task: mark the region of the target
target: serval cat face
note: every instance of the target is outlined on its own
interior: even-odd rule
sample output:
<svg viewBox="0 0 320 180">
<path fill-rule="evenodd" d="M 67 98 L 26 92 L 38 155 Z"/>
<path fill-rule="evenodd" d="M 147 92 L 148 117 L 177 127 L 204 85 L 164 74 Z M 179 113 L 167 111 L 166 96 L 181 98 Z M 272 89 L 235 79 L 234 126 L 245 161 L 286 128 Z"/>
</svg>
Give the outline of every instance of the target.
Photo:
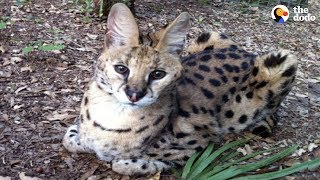
<svg viewBox="0 0 320 180">
<path fill-rule="evenodd" d="M 166 30 L 156 47 L 152 47 L 145 45 L 141 45 L 138 40 L 139 36 L 137 25 L 131 13 L 121 9 L 121 7 L 116 11 L 111 13 L 108 18 L 107 31 L 104 50 L 98 61 L 96 72 L 96 80 L 102 89 L 111 94 L 117 99 L 120 104 L 139 107 L 149 105 L 156 102 L 160 95 L 169 93 L 174 87 L 177 80 L 181 75 L 182 67 L 179 56 L 182 50 L 184 43 L 184 36 L 186 32 L 181 32 L 181 28 L 189 26 L 189 15 L 186 13 L 181 14 Z"/>
</svg>

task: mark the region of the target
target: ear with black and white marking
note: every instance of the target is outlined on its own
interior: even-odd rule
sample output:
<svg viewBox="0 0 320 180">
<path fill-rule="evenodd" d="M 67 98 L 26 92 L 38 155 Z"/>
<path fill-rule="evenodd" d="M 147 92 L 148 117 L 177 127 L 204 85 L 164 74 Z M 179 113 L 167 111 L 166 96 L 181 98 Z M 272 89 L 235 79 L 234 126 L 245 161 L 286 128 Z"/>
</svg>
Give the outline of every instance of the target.
<svg viewBox="0 0 320 180">
<path fill-rule="evenodd" d="M 105 39 L 105 49 L 109 50 L 113 48 L 116 48 L 122 46 L 132 46 L 130 47 L 137 46 L 139 43 L 139 32 L 138 27 L 133 15 L 125 4 L 121 3 L 116 3 L 118 4 L 113 5 L 108 16 L 107 25 L 107 31 Z"/>
<path fill-rule="evenodd" d="M 183 12 L 171 23 L 157 45 L 155 49 L 159 51 L 166 52 L 172 54 L 179 55 L 182 51 L 184 46 L 186 33 L 189 28 L 190 20 L 190 16 L 187 12 Z"/>
</svg>

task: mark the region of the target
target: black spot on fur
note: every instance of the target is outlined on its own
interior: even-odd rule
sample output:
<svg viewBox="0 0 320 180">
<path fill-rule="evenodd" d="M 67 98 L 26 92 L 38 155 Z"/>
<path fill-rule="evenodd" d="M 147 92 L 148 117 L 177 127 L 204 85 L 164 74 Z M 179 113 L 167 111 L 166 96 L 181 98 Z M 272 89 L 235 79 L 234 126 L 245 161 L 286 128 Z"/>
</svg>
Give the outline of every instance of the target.
<svg viewBox="0 0 320 180">
<path fill-rule="evenodd" d="M 240 68 L 238 66 L 234 65 L 233 66 L 233 70 L 237 73 L 241 72 L 240 71 Z"/>
<path fill-rule="evenodd" d="M 201 136 L 204 138 L 207 138 L 211 136 L 209 134 L 205 134 Z"/>
<path fill-rule="evenodd" d="M 204 95 L 205 96 L 210 99 L 214 98 L 214 94 L 210 91 L 206 89 L 202 88 L 201 89 L 201 90 Z"/>
<path fill-rule="evenodd" d="M 201 129 L 202 128 L 196 125 L 194 125 L 194 129 L 197 131 L 200 131 Z"/>
<path fill-rule="evenodd" d="M 197 79 L 203 80 L 204 78 L 201 74 L 197 73 L 194 73 L 194 77 L 199 78 Z"/>
<path fill-rule="evenodd" d="M 196 106 L 192 105 L 192 109 L 193 113 L 198 114 L 199 112 L 198 108 Z"/>
<path fill-rule="evenodd" d="M 221 68 L 215 67 L 215 70 L 218 74 L 223 75 L 224 73 L 224 72 Z"/>
<path fill-rule="evenodd" d="M 201 57 L 200 58 L 201 61 L 206 62 L 207 62 L 212 58 L 210 54 L 206 54 Z"/>
<path fill-rule="evenodd" d="M 220 86 L 221 84 L 222 83 L 218 80 L 214 79 L 210 79 L 209 82 L 211 85 L 216 86 Z"/>
<path fill-rule="evenodd" d="M 239 122 L 239 123 L 244 124 L 247 120 L 248 119 L 247 115 L 242 115 L 241 117 L 240 115 Z"/>
<path fill-rule="evenodd" d="M 220 34 L 220 38 L 223 39 L 228 39 L 228 37 L 224 34 Z"/>
<path fill-rule="evenodd" d="M 103 90 L 103 88 L 99 85 L 97 85 L 98 89 Z"/>
<path fill-rule="evenodd" d="M 235 130 L 235 128 L 234 127 L 230 127 L 228 128 L 230 132 L 236 131 Z"/>
<path fill-rule="evenodd" d="M 206 32 L 207 33 L 202 33 L 197 39 L 196 41 L 198 44 L 207 42 L 209 39 L 211 35 L 210 33 Z"/>
<path fill-rule="evenodd" d="M 70 132 L 77 133 L 78 133 L 78 131 L 74 129 L 73 129 L 71 130 L 70 131 Z"/>
<path fill-rule="evenodd" d="M 207 112 L 207 110 L 203 107 L 202 107 L 199 109 L 203 112 L 202 113 L 206 114 Z"/>
<path fill-rule="evenodd" d="M 247 86 L 245 86 L 240 89 L 241 91 L 245 91 L 247 88 Z"/>
<path fill-rule="evenodd" d="M 267 67 L 275 67 L 281 64 L 286 60 L 287 56 L 288 55 L 286 55 L 282 57 L 281 58 L 281 53 L 279 53 L 276 55 L 272 54 L 268 57 L 265 59 L 264 64 Z"/>
<path fill-rule="evenodd" d="M 226 103 L 229 101 L 228 95 L 226 94 L 225 93 L 222 97 L 223 102 Z"/>
<path fill-rule="evenodd" d="M 208 111 L 211 116 L 214 117 L 214 111 L 210 109 Z"/>
<path fill-rule="evenodd" d="M 198 152 L 199 152 L 203 150 L 204 149 L 200 146 L 199 146 L 194 149 Z"/>
<path fill-rule="evenodd" d="M 246 97 L 249 99 L 251 99 L 253 96 L 253 91 L 246 93 Z"/>
<path fill-rule="evenodd" d="M 233 72 L 233 67 L 232 66 L 228 64 L 224 64 L 223 67 L 226 71 L 231 72 Z"/>
<path fill-rule="evenodd" d="M 203 50 L 213 50 L 214 48 L 214 46 L 212 45 L 208 46 Z"/>
<path fill-rule="evenodd" d="M 232 118 L 234 116 L 234 112 L 231 110 L 229 110 L 225 112 L 225 117 L 230 118 Z"/>
<path fill-rule="evenodd" d="M 266 106 L 268 109 L 272 109 L 276 107 L 275 102 L 274 101 L 270 101 Z"/>
<path fill-rule="evenodd" d="M 226 83 L 228 82 L 228 78 L 226 76 L 222 76 L 220 77 L 223 82 Z"/>
<path fill-rule="evenodd" d="M 139 119 L 141 120 L 145 119 L 145 116 L 143 116 Z"/>
<path fill-rule="evenodd" d="M 255 89 L 259 89 L 265 87 L 268 83 L 269 82 L 263 81 L 259 83 L 255 88 Z"/>
<path fill-rule="evenodd" d="M 84 105 L 87 105 L 88 103 L 88 98 L 86 96 L 84 99 Z"/>
<path fill-rule="evenodd" d="M 151 157 L 156 157 L 158 155 L 154 153 L 149 153 L 151 154 L 146 154 Z"/>
<path fill-rule="evenodd" d="M 270 134 L 268 130 L 265 126 L 261 126 L 254 128 L 252 132 L 254 134 L 262 137 L 265 138 L 270 136 Z"/>
<path fill-rule="evenodd" d="M 188 156 L 184 156 L 183 159 L 183 161 L 188 161 L 189 157 Z"/>
<path fill-rule="evenodd" d="M 223 49 L 218 50 L 223 53 L 227 52 L 228 49 L 227 48 L 223 48 Z"/>
<path fill-rule="evenodd" d="M 258 74 L 259 70 L 259 68 L 258 67 L 254 67 L 252 71 L 252 75 L 255 76 Z"/>
<path fill-rule="evenodd" d="M 193 145 L 197 143 L 197 140 L 192 140 L 186 143 L 189 145 Z"/>
<path fill-rule="evenodd" d="M 249 84 L 250 87 L 254 86 L 259 82 L 255 80 L 255 81 Z"/>
<path fill-rule="evenodd" d="M 164 115 L 160 115 L 162 116 L 159 116 L 155 122 L 154 121 L 153 126 L 155 126 L 159 124 L 164 118 Z"/>
<path fill-rule="evenodd" d="M 157 149 L 161 147 L 156 143 L 154 145 L 153 143 L 153 147 Z"/>
<path fill-rule="evenodd" d="M 189 134 L 181 132 L 176 134 L 176 138 L 180 139 L 185 137 L 189 135 Z"/>
<path fill-rule="evenodd" d="M 241 63 L 241 67 L 243 70 L 247 70 L 249 68 L 249 64 L 247 62 L 243 62 Z"/>
<path fill-rule="evenodd" d="M 244 82 L 249 78 L 249 74 L 247 74 L 243 76 L 242 81 L 243 82 Z"/>
<path fill-rule="evenodd" d="M 236 59 L 240 59 L 242 57 L 235 53 L 230 53 L 228 54 L 230 58 Z"/>
<path fill-rule="evenodd" d="M 179 108 L 178 111 L 178 115 L 183 116 L 181 117 L 186 117 L 186 118 L 190 117 L 190 116 L 189 112 L 182 110 L 184 109 Z"/>
<path fill-rule="evenodd" d="M 222 106 L 218 105 L 216 106 L 216 110 L 218 113 L 221 112 L 221 107 Z"/>
<path fill-rule="evenodd" d="M 69 136 L 70 138 L 76 136 L 76 134 L 70 134 Z"/>
<path fill-rule="evenodd" d="M 239 48 L 235 45 L 230 45 L 229 49 L 230 51 L 234 51 L 238 49 Z"/>
<path fill-rule="evenodd" d="M 254 121 L 256 121 L 261 112 L 260 111 L 258 108 L 257 110 L 255 110 L 253 118 Z"/>
<path fill-rule="evenodd" d="M 293 75 L 296 71 L 296 67 L 293 65 L 291 66 L 286 70 L 284 70 L 286 71 L 282 73 L 283 78 L 284 77 L 288 77 Z"/>
<path fill-rule="evenodd" d="M 167 157 L 168 157 L 172 155 L 171 153 L 166 153 L 162 156 Z"/>
<path fill-rule="evenodd" d="M 233 94 L 236 92 L 236 87 L 233 87 L 229 89 L 229 91 L 232 95 Z"/>
<path fill-rule="evenodd" d="M 274 95 L 274 92 L 272 90 L 268 90 L 267 99 L 267 101 L 271 101 Z"/>
<path fill-rule="evenodd" d="M 147 169 L 147 164 L 144 164 L 140 167 L 143 169 Z"/>
<path fill-rule="evenodd" d="M 240 81 L 239 80 L 239 77 L 235 76 L 237 77 L 233 77 L 233 81 L 236 82 Z"/>
<path fill-rule="evenodd" d="M 236 101 L 237 103 L 241 103 L 241 96 L 238 94 L 236 97 Z"/>
<path fill-rule="evenodd" d="M 131 161 L 132 163 L 136 163 L 137 161 L 137 159 L 132 159 Z"/>
<path fill-rule="evenodd" d="M 150 127 L 147 125 L 145 126 L 144 126 L 137 130 L 136 133 L 140 133 L 144 131 Z"/>
<path fill-rule="evenodd" d="M 208 66 L 204 65 L 199 65 L 199 69 L 206 72 L 210 72 L 210 68 Z"/>
<path fill-rule="evenodd" d="M 184 80 L 189 84 L 196 85 L 196 83 L 194 81 L 187 77 L 184 77 Z"/>
<path fill-rule="evenodd" d="M 222 60 L 226 59 L 226 58 L 225 54 L 220 53 L 216 53 L 214 54 L 215 58 Z"/>
<path fill-rule="evenodd" d="M 166 143 L 166 141 L 163 137 L 162 139 L 161 137 L 160 142 L 165 143 Z"/>
<path fill-rule="evenodd" d="M 102 130 L 106 130 L 107 129 L 101 126 L 101 125 L 94 121 L 93 124 L 94 127 L 98 127 Z"/>
<path fill-rule="evenodd" d="M 86 116 L 88 120 L 91 120 L 91 118 L 88 108 L 86 111 Z"/>
<path fill-rule="evenodd" d="M 191 62 L 187 62 L 186 65 L 189 66 L 196 66 L 198 64 L 194 61 L 189 61 Z"/>
</svg>

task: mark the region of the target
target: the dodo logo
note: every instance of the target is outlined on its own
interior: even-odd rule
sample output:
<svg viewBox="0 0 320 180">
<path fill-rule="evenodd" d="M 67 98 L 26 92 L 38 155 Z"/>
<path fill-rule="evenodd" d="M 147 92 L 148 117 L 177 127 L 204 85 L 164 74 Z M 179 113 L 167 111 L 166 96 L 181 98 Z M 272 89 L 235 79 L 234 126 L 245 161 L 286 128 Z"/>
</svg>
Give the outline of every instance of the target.
<svg viewBox="0 0 320 180">
<path fill-rule="evenodd" d="M 281 23 L 281 24 L 285 22 L 286 22 L 289 17 L 289 11 L 287 7 L 283 5 L 278 5 L 274 7 L 271 12 L 271 16 L 277 23 Z"/>
</svg>

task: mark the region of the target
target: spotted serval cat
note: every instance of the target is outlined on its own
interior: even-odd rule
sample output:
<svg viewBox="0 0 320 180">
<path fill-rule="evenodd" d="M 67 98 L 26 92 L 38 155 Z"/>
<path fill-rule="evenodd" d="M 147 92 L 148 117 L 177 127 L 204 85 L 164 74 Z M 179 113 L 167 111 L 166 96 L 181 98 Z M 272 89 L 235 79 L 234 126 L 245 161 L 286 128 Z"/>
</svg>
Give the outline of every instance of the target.
<svg viewBox="0 0 320 180">
<path fill-rule="evenodd" d="M 218 143 L 221 136 L 227 133 L 236 133 L 246 129 L 258 132 L 271 132 L 271 127 L 275 124 L 272 116 L 275 111 L 292 87 L 297 66 L 297 59 L 287 51 L 280 51 L 261 56 L 256 56 L 244 50 L 224 35 L 213 32 L 200 35 L 188 48 L 190 55 L 183 58 L 179 57 L 184 45 L 185 36 L 189 25 L 189 13 L 183 13 L 164 29 L 152 35 L 159 42 L 152 46 L 139 44 L 139 34 L 138 27 L 133 16 L 128 8 L 123 4 L 115 4 L 112 8 L 108 17 L 106 38 L 104 51 L 98 60 L 94 76 L 85 93 L 81 105 L 81 110 L 77 124 L 69 127 L 63 141 L 64 146 L 71 152 L 86 152 L 95 153 L 101 159 L 112 163 L 112 169 L 118 173 L 130 175 L 147 175 L 170 168 L 175 165 L 183 165 L 192 154 L 203 149 L 212 141 Z"/>
</svg>

